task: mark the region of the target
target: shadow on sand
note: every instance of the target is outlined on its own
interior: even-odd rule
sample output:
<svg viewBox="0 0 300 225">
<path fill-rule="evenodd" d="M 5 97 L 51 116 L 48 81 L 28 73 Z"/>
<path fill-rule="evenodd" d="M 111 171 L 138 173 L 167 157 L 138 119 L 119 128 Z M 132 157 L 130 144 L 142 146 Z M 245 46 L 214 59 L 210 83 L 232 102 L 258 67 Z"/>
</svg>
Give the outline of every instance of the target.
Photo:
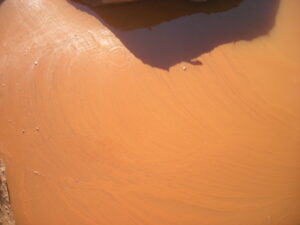
<svg viewBox="0 0 300 225">
<path fill-rule="evenodd" d="M 210 0 L 204 3 L 193 3 L 183 0 L 146 0 L 139 2 L 124 4 L 95 7 L 83 3 L 79 0 L 68 0 L 72 5 L 78 9 L 95 16 L 110 29 L 121 42 L 138 58 L 145 63 L 152 66 L 167 70 L 172 66 L 183 61 L 195 64 L 202 64 L 192 59 L 210 51 L 216 47 L 223 44 L 243 40 L 251 40 L 257 37 L 268 34 L 274 25 L 280 0 Z"/>
</svg>

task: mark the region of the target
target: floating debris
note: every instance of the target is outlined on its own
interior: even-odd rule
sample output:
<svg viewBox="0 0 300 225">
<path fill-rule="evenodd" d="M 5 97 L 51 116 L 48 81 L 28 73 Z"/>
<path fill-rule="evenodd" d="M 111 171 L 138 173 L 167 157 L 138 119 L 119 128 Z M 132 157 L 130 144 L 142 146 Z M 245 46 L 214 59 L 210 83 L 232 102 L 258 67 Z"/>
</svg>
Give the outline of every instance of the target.
<svg viewBox="0 0 300 225">
<path fill-rule="evenodd" d="M 34 61 L 34 65 L 38 65 L 38 61 Z"/>
<path fill-rule="evenodd" d="M 35 175 L 42 176 L 42 175 L 39 171 L 33 170 L 32 171 Z"/>
<path fill-rule="evenodd" d="M 38 127 L 36 127 L 35 130 L 38 131 L 41 129 Z"/>
</svg>

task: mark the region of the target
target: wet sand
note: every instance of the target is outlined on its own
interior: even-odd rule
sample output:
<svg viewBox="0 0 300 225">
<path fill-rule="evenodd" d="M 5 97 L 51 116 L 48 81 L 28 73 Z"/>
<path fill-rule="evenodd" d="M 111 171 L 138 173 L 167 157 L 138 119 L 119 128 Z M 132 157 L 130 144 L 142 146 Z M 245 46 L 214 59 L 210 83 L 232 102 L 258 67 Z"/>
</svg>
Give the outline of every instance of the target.
<svg viewBox="0 0 300 225">
<path fill-rule="evenodd" d="M 191 55 L 194 62 L 200 61 L 201 65 L 178 59 L 164 68 L 143 59 L 119 34 L 126 31 L 108 26 L 98 16 L 78 8 L 65 0 L 35 0 L 29 1 L 7 0 L 0 3 L 0 156 L 5 160 L 12 206 L 17 224 L 28 225 L 232 225 L 300 225 L 300 103 L 299 99 L 300 71 L 300 31 L 298 27 L 300 2 L 292 0 L 280 1 L 274 17 L 274 23 L 268 32 L 252 39 L 221 42 L 208 51 L 201 51 L 198 56 Z M 151 29 L 162 29 L 171 20 Z M 180 24 L 181 17 L 175 20 Z"/>
</svg>

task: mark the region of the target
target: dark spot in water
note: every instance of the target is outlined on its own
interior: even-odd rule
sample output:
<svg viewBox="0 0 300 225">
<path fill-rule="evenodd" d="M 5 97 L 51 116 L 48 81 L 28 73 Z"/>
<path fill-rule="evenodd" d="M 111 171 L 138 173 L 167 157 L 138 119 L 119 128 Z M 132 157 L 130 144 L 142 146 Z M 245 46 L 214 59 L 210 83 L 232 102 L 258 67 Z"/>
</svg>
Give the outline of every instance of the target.
<svg viewBox="0 0 300 225">
<path fill-rule="evenodd" d="M 103 23 L 116 35 L 128 50 L 143 62 L 154 67 L 167 69 L 176 64 L 182 62 L 188 62 L 194 65 L 201 65 L 201 62 L 192 60 L 212 50 L 218 46 L 223 44 L 245 40 L 249 41 L 260 36 L 267 35 L 274 25 L 275 20 L 280 0 L 210 0 L 204 3 L 193 3 L 182 0 L 147 0 L 133 3 L 98 7 L 93 7 L 80 3 L 80 0 L 74 0 L 69 2 L 79 9 L 97 17 Z"/>
<path fill-rule="evenodd" d="M 189 60 L 188 62 L 193 65 L 202 65 L 202 62 L 198 60 L 194 59 L 193 60 Z"/>
</svg>

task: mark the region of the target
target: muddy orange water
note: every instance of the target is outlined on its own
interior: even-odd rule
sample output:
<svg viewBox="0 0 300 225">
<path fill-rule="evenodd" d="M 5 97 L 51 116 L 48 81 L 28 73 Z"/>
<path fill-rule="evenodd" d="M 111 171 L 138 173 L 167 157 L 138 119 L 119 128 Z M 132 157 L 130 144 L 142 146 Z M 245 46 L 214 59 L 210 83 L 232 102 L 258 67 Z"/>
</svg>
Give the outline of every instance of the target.
<svg viewBox="0 0 300 225">
<path fill-rule="evenodd" d="M 101 8 L 93 8 L 76 1 L 54 0 L 3 0 L 0 7 L 0 155 L 6 162 L 12 204 L 17 224 L 24 225 L 300 225 L 300 37 L 299 20 L 300 2 L 296 0 L 263 0 L 217 1 L 199 6 L 178 5 L 169 7 L 152 3 L 151 10 L 141 3 Z"/>
</svg>

